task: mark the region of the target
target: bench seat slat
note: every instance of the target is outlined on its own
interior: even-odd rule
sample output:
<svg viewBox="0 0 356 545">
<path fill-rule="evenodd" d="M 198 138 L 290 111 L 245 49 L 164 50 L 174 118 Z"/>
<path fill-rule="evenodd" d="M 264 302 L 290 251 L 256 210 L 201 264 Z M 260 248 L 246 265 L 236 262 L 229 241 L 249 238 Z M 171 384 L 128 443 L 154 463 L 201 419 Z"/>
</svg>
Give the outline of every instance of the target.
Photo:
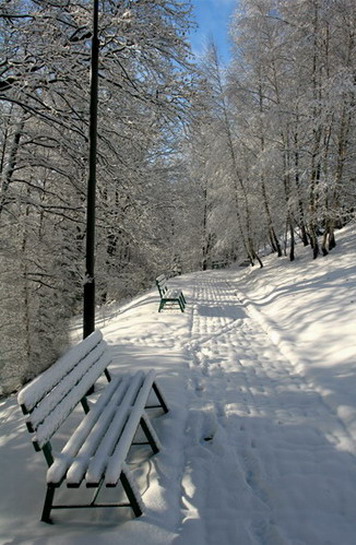
<svg viewBox="0 0 356 545">
<path fill-rule="evenodd" d="M 147 376 L 144 384 L 137 398 L 119 442 L 115 450 L 110 457 L 106 471 L 105 478 L 105 482 L 106 486 L 116 486 L 121 474 L 123 464 L 126 458 L 134 435 L 138 426 L 145 407 L 146 401 L 154 380 L 155 373 L 151 371 Z"/>
<path fill-rule="evenodd" d="M 182 291 L 176 288 L 170 288 L 166 291 L 165 295 L 170 296 L 180 296 Z"/>
<path fill-rule="evenodd" d="M 85 396 L 87 392 L 93 384 L 93 374 L 89 368 L 89 371 L 83 376 L 81 381 L 71 389 L 68 394 L 57 406 L 42 423 L 38 426 L 37 431 L 34 435 L 33 442 L 41 448 L 52 436 L 54 432 L 58 429 L 72 411 L 77 404 L 79 400 Z M 110 354 L 104 354 L 95 367 L 95 374 L 99 377 L 111 362 Z"/>
<path fill-rule="evenodd" d="M 119 377 L 112 377 L 112 381 L 107 386 L 95 404 L 81 422 L 80 424 L 56 458 L 54 462 L 47 471 L 47 483 L 56 484 L 60 482 L 64 477 L 68 469 L 78 454 L 81 456 L 90 456 L 95 449 L 101 436 L 105 433 L 105 422 L 112 418 L 113 414 L 123 397 L 130 376 Z M 89 453 L 88 439 L 92 450 Z"/>
<path fill-rule="evenodd" d="M 97 486 L 101 480 L 107 465 L 108 460 L 114 449 L 121 435 L 123 429 L 129 417 L 131 410 L 144 379 L 144 373 L 138 372 L 132 379 L 128 389 L 122 402 L 119 410 L 115 418 L 107 429 L 97 450 L 94 457 L 91 459 L 86 472 L 85 479 L 88 486 Z M 67 477 L 68 481 L 73 482 L 74 477 L 69 470 Z"/>
<path fill-rule="evenodd" d="M 180 290 L 168 289 L 164 296 L 165 300 L 166 299 L 170 298 L 175 299 L 179 298 L 181 294 Z"/>
<path fill-rule="evenodd" d="M 52 391 L 50 396 L 45 397 L 32 412 L 28 418 L 34 428 L 44 421 L 47 417 L 63 399 L 67 396 L 68 392 L 72 390 L 85 374 L 89 372 L 88 370 L 92 368 L 96 376 L 96 369 L 95 365 L 97 361 L 99 361 L 106 349 L 106 343 L 103 341 L 93 350 L 74 367 L 71 372 L 64 376 L 63 378 Z M 101 372 L 97 375 L 100 376 Z"/>
<path fill-rule="evenodd" d="M 70 349 L 62 356 L 48 369 L 34 379 L 19 392 L 18 399 L 18 403 L 25 408 L 29 413 L 43 397 L 69 372 L 75 364 L 84 358 L 103 338 L 100 330 L 97 330 L 87 337 L 80 343 Z"/>
<path fill-rule="evenodd" d="M 108 407 L 106 413 L 100 419 L 94 435 L 94 442 L 91 434 L 87 441 L 68 470 L 67 477 L 67 486 L 78 486 L 84 478 L 86 473 L 91 466 L 100 467 L 101 472 L 105 469 L 105 465 L 101 465 L 102 461 L 107 457 L 107 451 L 112 449 L 119 437 L 128 415 L 132 403 L 137 394 L 137 391 L 142 381 L 142 374 L 138 373 L 130 380 L 128 388 L 125 390 L 123 398 L 120 392 L 114 396 L 113 404 Z M 118 411 L 118 403 L 120 404 Z"/>
</svg>

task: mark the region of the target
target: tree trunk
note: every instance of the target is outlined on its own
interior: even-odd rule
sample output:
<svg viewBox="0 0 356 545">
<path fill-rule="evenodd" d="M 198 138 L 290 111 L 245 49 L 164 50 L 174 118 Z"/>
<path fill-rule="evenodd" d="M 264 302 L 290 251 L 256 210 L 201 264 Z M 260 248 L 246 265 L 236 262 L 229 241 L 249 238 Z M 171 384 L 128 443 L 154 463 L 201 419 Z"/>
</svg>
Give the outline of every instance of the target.
<svg viewBox="0 0 356 545">
<path fill-rule="evenodd" d="M 205 178 L 205 183 L 203 193 L 204 202 L 203 215 L 203 240 L 202 255 L 203 259 L 202 260 L 202 270 L 207 270 L 208 266 L 208 258 L 210 251 L 210 240 L 207 231 L 207 218 L 208 212 L 207 193 L 207 181 Z"/>
<path fill-rule="evenodd" d="M 12 178 L 16 165 L 17 156 L 19 148 L 21 136 L 22 136 L 25 120 L 23 115 L 21 119 L 16 125 L 7 162 L 2 173 L 1 187 L 0 202 L 0 215 L 3 210 L 6 203 L 6 195 L 12 180 Z"/>
</svg>

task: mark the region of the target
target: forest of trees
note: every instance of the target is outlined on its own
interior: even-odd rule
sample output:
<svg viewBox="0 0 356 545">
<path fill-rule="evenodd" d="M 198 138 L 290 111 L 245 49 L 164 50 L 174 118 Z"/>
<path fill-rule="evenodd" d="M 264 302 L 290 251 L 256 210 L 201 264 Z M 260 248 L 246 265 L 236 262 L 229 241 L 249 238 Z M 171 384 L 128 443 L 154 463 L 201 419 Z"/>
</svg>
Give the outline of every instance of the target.
<svg viewBox="0 0 356 545">
<path fill-rule="evenodd" d="M 356 134 L 355 130 L 356 52 L 356 6 L 354 0 L 239 0 L 231 22 L 232 59 L 228 67 L 221 63 L 214 43 L 209 44 L 203 59 L 193 59 L 188 38 L 194 24 L 190 1 L 169 0 L 99 0 L 100 52 L 98 122 L 96 260 L 97 305 L 120 301 L 150 287 L 156 275 L 179 264 L 183 272 L 209 268 L 213 259 L 263 264 L 263 254 L 273 251 L 277 256 L 297 257 L 298 244 L 310 245 L 311 260 L 327 254 L 336 245 L 335 230 L 353 218 L 356 194 Z M 88 0 L 0 0 L 0 104 L 1 114 L 0 137 L 0 279 L 1 301 L 0 346 L 0 392 L 8 393 L 52 363 L 57 354 L 67 345 L 71 318 L 82 311 L 85 247 L 92 2 Z"/>
</svg>

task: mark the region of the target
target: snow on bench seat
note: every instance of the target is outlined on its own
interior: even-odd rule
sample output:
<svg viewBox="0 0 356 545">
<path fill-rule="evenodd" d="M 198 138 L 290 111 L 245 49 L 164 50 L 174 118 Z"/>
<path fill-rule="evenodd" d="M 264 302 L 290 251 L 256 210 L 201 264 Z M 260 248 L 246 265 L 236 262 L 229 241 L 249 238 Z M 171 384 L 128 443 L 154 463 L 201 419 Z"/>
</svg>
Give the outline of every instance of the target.
<svg viewBox="0 0 356 545">
<path fill-rule="evenodd" d="M 107 428 L 114 417 L 118 407 L 121 402 L 129 382 L 130 376 L 121 377 L 120 376 L 112 379 L 97 402 L 82 421 L 47 471 L 47 483 L 55 484 L 60 482 L 65 476 L 70 467 L 71 478 L 67 474 L 67 483 L 80 484 L 85 472 L 84 468 L 81 474 L 76 473 L 75 468 L 83 464 L 85 460 L 90 460 Z"/>
<path fill-rule="evenodd" d="M 152 444 L 155 445 L 154 450 L 158 451 L 160 447 L 157 436 L 155 434 L 144 412 L 145 405 L 154 379 L 154 375 L 152 372 L 147 378 L 140 391 L 132 408 L 124 430 L 116 447 L 109 460 L 105 474 L 105 483 L 107 487 L 112 487 L 117 485 L 122 469 L 123 464 L 127 456 L 128 451 L 130 447 L 131 439 L 135 432 L 141 419 L 143 419 L 142 426 L 148 428 L 153 440 Z M 88 480 L 93 477 L 88 470 L 89 475 Z M 98 478 L 98 473 L 94 477 Z"/>
<path fill-rule="evenodd" d="M 80 361 L 88 355 L 92 349 L 97 347 L 103 338 L 102 334 L 100 330 L 96 330 L 83 341 L 69 350 L 62 356 L 50 368 L 34 379 L 19 392 L 18 397 L 18 403 L 22 406 L 26 406 L 29 413 L 41 399 L 60 382 L 65 375 L 71 371 L 76 362 Z M 103 343 L 103 349 L 106 349 L 106 343 Z"/>
</svg>

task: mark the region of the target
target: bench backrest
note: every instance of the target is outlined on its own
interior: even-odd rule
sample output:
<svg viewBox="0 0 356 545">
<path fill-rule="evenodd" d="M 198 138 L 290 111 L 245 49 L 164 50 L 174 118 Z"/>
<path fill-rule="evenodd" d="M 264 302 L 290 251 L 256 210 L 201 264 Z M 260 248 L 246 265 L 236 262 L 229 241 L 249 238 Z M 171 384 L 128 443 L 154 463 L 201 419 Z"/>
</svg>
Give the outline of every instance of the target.
<svg viewBox="0 0 356 545">
<path fill-rule="evenodd" d="M 50 440 L 53 435 L 81 401 L 85 410 L 87 406 L 85 395 L 111 362 L 106 343 L 103 339 L 101 332 L 97 330 L 67 352 L 53 365 L 21 390 L 18 396 L 18 401 L 24 414 L 27 415 L 26 422 L 28 430 L 33 434 L 32 441 L 36 450 L 41 450 Z M 111 376 L 107 375 L 108 381 Z"/>
<path fill-rule="evenodd" d="M 165 275 L 163 274 L 156 278 L 156 283 L 160 296 L 160 297 L 164 297 L 164 296 L 168 289 L 167 286 L 167 280 Z"/>
</svg>

